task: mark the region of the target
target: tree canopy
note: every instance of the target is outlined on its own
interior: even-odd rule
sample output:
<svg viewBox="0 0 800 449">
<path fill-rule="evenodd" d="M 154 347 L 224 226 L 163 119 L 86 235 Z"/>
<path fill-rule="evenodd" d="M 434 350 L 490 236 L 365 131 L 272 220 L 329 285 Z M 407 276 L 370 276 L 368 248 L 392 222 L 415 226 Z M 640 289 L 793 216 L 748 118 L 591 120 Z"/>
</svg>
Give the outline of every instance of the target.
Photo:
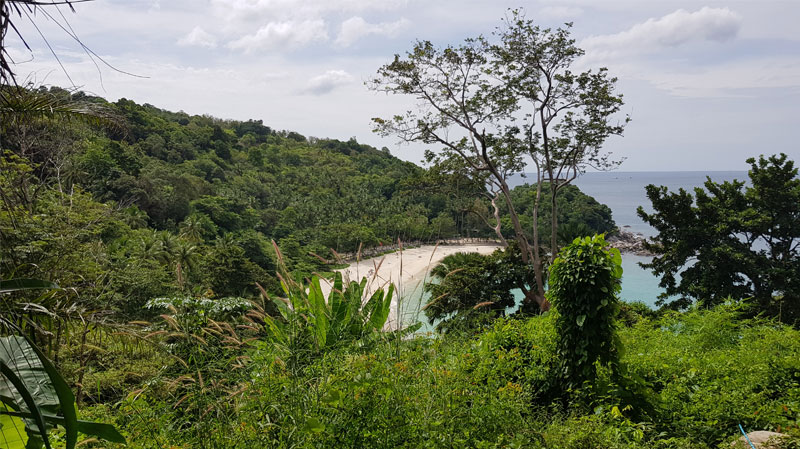
<svg viewBox="0 0 800 449">
<path fill-rule="evenodd" d="M 538 231 L 538 212 L 544 184 L 548 185 L 551 213 L 549 258 L 552 262 L 558 251 L 558 191 L 589 166 L 601 169 L 613 168 L 617 163 L 601 147 L 608 137 L 621 134 L 628 119 L 614 120 L 622 105 L 622 97 L 615 92 L 616 79 L 609 76 L 605 69 L 573 73 L 570 66 L 584 53 L 570 36 L 569 25 L 555 30 L 540 28 L 515 9 L 489 40 L 483 37 L 467 38 L 462 45 L 440 48 L 427 41 L 420 41 L 403 57 L 397 54 L 392 62 L 381 67 L 370 86 L 377 91 L 411 96 L 418 101 L 416 109 L 390 118 L 374 118 L 375 130 L 383 135 L 395 135 L 406 141 L 418 141 L 438 146 L 440 150 L 427 152 L 428 160 L 447 170 L 470 173 L 473 179 L 485 184 L 494 203 L 504 203 L 523 261 L 533 265 L 535 289 L 526 296 L 545 310 L 548 304 L 544 296 L 545 277 Z M 537 187 L 533 203 L 533 238 L 527 236 L 512 200 L 508 180 L 509 175 L 527 170 L 536 173 Z M 501 241 L 500 228 L 495 220 L 494 229 Z"/>
<path fill-rule="evenodd" d="M 644 246 L 656 254 L 651 263 L 643 264 L 661 278 L 660 285 L 666 289 L 661 302 L 674 295 L 680 297 L 670 303 L 680 308 L 694 301 L 706 306 L 719 304 L 729 297 L 735 300 L 752 299 L 756 312 L 764 312 L 788 322 L 800 320 L 800 199 L 800 180 L 798 170 L 785 154 L 750 159 L 749 182 L 739 181 L 716 183 L 708 179 L 702 188 L 696 188 L 693 194 L 682 189 L 670 193 L 665 186 L 647 185 L 647 195 L 653 206 L 653 214 L 638 208 L 639 216 L 658 231 L 658 236 Z"/>
</svg>

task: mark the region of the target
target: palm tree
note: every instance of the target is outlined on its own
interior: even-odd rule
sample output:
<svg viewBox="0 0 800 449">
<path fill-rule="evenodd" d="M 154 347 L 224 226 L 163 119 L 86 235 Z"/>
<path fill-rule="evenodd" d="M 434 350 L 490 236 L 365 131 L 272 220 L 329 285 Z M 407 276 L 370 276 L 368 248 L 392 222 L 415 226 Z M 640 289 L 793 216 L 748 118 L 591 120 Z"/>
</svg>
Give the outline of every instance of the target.
<svg viewBox="0 0 800 449">
<path fill-rule="evenodd" d="M 32 21 L 38 11 L 50 20 L 55 22 L 91 56 L 98 57 L 83 44 L 64 18 L 62 24 L 43 7 L 53 7 L 58 8 L 59 5 L 66 5 L 75 13 L 73 4 L 86 2 L 90 0 L 3 0 L 0 3 L 0 85 L 16 85 L 15 75 L 11 67 L 13 61 L 5 45 L 5 38 L 9 30 L 13 30 L 29 51 L 30 47 L 13 20 L 17 17 L 21 18 L 25 16 Z M 58 55 L 53 51 L 54 55 L 58 61 Z M 97 57 L 101 62 L 106 63 L 101 58 Z"/>
<path fill-rule="evenodd" d="M 71 96 L 72 92 L 66 91 L 67 95 L 58 95 L 44 89 L 36 89 L 30 82 L 27 86 L 5 85 L 0 86 L 0 120 L 4 130 L 15 128 L 23 124 L 45 120 L 49 123 L 56 122 L 77 120 L 94 125 L 116 127 L 120 126 L 119 119 L 113 115 L 110 110 L 96 103 L 73 100 Z"/>
<path fill-rule="evenodd" d="M 176 273 L 177 281 L 182 291 L 184 289 L 185 279 L 184 271 L 185 272 L 193 271 L 197 264 L 199 256 L 199 249 L 196 245 L 183 241 L 179 241 L 175 248 L 173 255 L 176 267 Z"/>
<path fill-rule="evenodd" d="M 146 227 L 148 221 L 148 217 L 147 213 L 143 211 L 134 205 L 123 209 L 123 221 L 127 224 L 133 229 L 141 228 Z"/>
<path fill-rule="evenodd" d="M 180 228 L 180 236 L 194 242 L 198 242 L 202 240 L 202 222 L 197 215 L 190 215 L 181 223 Z"/>
<path fill-rule="evenodd" d="M 9 30 L 13 30 L 29 51 L 30 47 L 14 22 L 14 18 L 27 18 L 32 21 L 37 14 L 45 16 L 48 20 L 54 22 L 82 47 L 83 51 L 94 61 L 99 61 L 114 70 L 119 71 L 97 55 L 83 43 L 74 32 L 64 16 L 59 13 L 60 19 L 48 12 L 49 7 L 57 8 L 61 5 L 66 5 L 75 13 L 73 5 L 93 0 L 0 0 L 0 125 L 0 136 L 23 124 L 45 119 L 49 121 L 78 119 L 91 124 L 116 127 L 120 125 L 120 121 L 107 109 L 95 103 L 74 101 L 70 96 L 64 98 L 40 89 L 32 89 L 30 83 L 25 86 L 18 85 L 12 66 L 14 62 L 9 54 L 5 39 Z M 51 52 L 64 70 L 58 56 L 51 48 Z M 74 86 L 69 75 L 65 70 L 67 77 Z"/>
<path fill-rule="evenodd" d="M 162 231 L 158 233 L 158 241 L 160 242 L 161 248 L 164 253 L 167 260 L 173 260 L 178 242 L 177 237 L 173 234 L 167 231 Z"/>
<path fill-rule="evenodd" d="M 163 263 L 168 262 L 168 255 L 163 246 L 163 242 L 161 240 L 159 231 L 151 230 L 141 237 L 139 249 L 139 256 L 145 259 L 151 259 Z"/>
</svg>

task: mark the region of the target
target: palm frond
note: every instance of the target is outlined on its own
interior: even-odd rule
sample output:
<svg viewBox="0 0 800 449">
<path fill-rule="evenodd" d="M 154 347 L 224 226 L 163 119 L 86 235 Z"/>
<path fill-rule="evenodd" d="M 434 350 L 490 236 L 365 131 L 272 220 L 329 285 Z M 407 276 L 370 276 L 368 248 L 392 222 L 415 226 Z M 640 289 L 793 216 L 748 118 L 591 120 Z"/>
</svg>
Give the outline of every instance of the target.
<svg viewBox="0 0 800 449">
<path fill-rule="evenodd" d="M 16 86 L 6 86 L 0 89 L 0 121 L 6 126 L 12 126 L 22 123 L 28 123 L 41 120 L 50 122 L 67 121 L 65 122 L 78 121 L 99 127 L 118 128 L 122 126 L 121 120 L 108 109 L 99 104 L 82 101 L 75 101 L 68 98 L 62 98 L 46 91 Z"/>
</svg>

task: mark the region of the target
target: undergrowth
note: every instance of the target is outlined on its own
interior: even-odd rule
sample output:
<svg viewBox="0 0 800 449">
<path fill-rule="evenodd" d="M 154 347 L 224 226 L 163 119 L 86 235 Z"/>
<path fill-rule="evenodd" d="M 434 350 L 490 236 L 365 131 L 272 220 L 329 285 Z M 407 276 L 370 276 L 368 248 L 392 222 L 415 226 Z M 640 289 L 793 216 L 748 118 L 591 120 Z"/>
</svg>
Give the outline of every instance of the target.
<svg viewBox="0 0 800 449">
<path fill-rule="evenodd" d="M 365 447 L 375 448 L 522 447 L 558 449 L 599 448 L 727 448 L 738 436 L 738 424 L 749 430 L 774 430 L 797 437 L 800 414 L 800 331 L 768 321 L 738 319 L 736 310 L 721 308 L 656 317 L 638 316 L 630 327 L 620 328 L 620 370 L 627 379 L 623 385 L 606 369 L 600 369 L 589 400 L 556 406 L 542 399 L 542 386 L 547 383 L 550 369 L 556 363 L 557 345 L 553 313 L 525 320 L 501 319 L 479 337 L 451 335 L 379 342 L 370 348 L 340 346 L 309 362 L 302 370 L 289 371 L 267 344 L 250 346 L 248 367 L 215 374 L 232 377 L 225 384 L 241 386 L 241 390 L 216 394 L 227 399 L 211 411 L 187 412 L 193 400 L 206 405 L 198 395 L 183 402 L 165 393 L 167 379 L 151 378 L 150 387 L 127 396 L 117 406 L 101 405 L 84 409 L 85 416 L 114 420 L 127 434 L 131 448 L 175 447 L 298 448 Z"/>
</svg>

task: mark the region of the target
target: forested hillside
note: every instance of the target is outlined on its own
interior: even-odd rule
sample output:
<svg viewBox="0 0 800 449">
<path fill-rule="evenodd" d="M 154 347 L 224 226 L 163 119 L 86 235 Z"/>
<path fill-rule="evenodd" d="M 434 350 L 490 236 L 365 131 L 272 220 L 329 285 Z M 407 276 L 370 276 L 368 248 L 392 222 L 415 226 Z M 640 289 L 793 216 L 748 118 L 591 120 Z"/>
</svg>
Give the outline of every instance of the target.
<svg viewBox="0 0 800 449">
<path fill-rule="evenodd" d="M 276 259 L 271 239 L 280 246 L 289 270 L 305 276 L 315 271 L 324 272 L 337 253 L 353 253 L 359 249 L 402 242 L 428 241 L 459 236 L 495 236 L 484 220 L 490 213 L 484 187 L 463 176 L 425 169 L 352 139 L 346 142 L 306 137 L 290 131 L 276 131 L 258 121 L 241 122 L 171 112 L 123 99 L 113 102 L 56 88 L 24 91 L 25 101 L 44 101 L 56 106 L 54 118 L 7 113 L 4 117 L 1 189 L 4 207 L 0 213 L 1 264 L 7 276 L 44 278 L 78 290 L 81 304 L 106 307 L 136 318 L 148 300 L 177 293 L 217 297 L 257 295 L 256 281 L 272 292 L 280 291 L 275 277 Z M 565 191 L 561 222 L 588 225 L 596 233 L 614 229 L 609 209 L 573 189 Z"/>
</svg>

